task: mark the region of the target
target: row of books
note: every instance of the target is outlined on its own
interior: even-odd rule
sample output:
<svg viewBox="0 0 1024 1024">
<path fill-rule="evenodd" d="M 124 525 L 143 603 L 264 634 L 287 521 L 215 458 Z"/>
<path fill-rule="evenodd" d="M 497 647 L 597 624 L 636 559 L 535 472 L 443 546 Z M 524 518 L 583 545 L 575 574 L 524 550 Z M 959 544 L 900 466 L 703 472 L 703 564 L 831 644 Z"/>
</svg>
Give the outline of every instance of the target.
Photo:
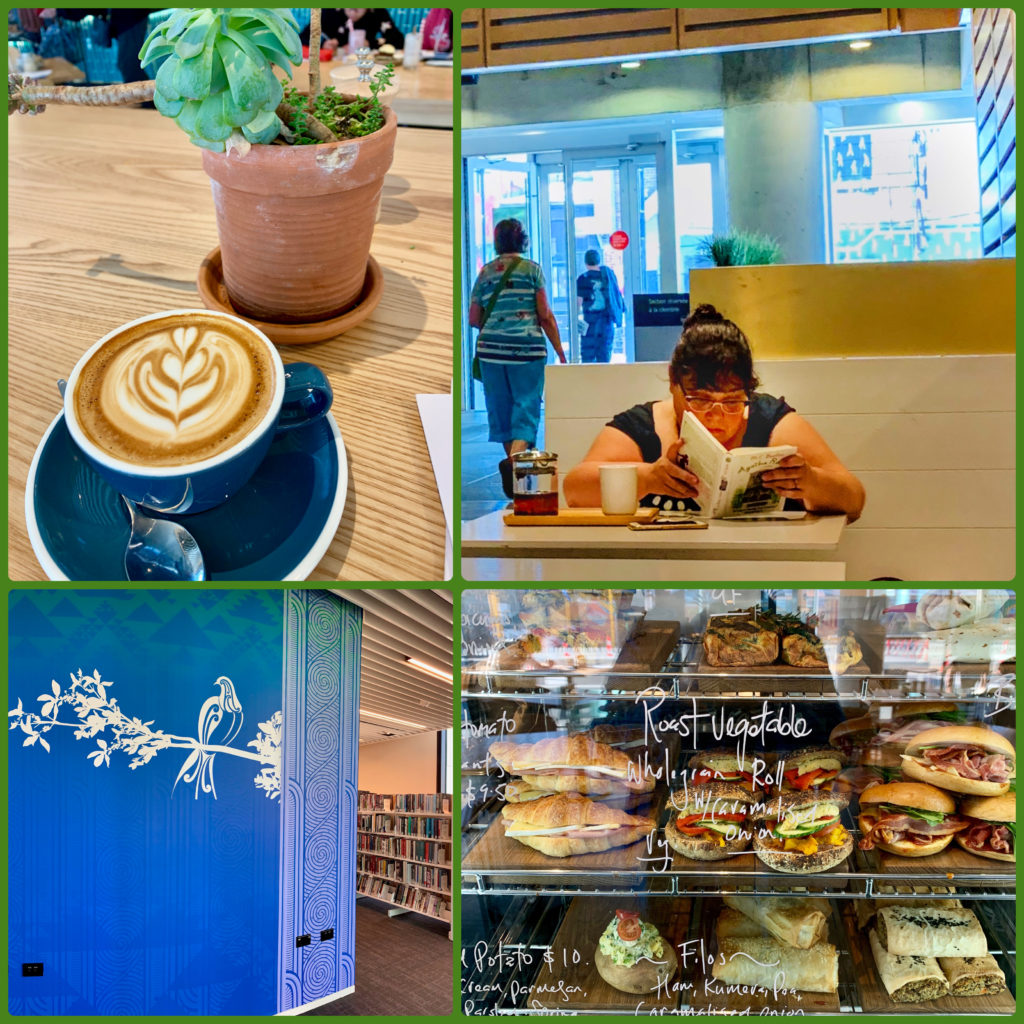
<svg viewBox="0 0 1024 1024">
<path fill-rule="evenodd" d="M 393 817 L 383 816 L 377 816 L 377 822 L 374 827 L 374 831 L 392 832 L 401 833 L 405 835 L 429 838 L 448 839 L 452 838 L 452 823 L 451 818 L 439 817 L 404 817 L 397 814 Z"/>
<path fill-rule="evenodd" d="M 357 873 L 384 877 L 388 880 L 438 890 L 444 893 L 451 893 L 451 872 L 449 868 L 433 867 L 392 860 L 369 854 L 359 854 L 357 860 Z"/>
<path fill-rule="evenodd" d="M 360 831 L 382 833 L 399 833 L 415 837 L 442 839 L 452 839 L 452 824 L 450 818 L 412 817 L 404 817 L 397 814 L 358 814 L 357 819 L 357 826 Z"/>
<path fill-rule="evenodd" d="M 449 897 L 421 890 L 408 889 L 405 894 L 395 901 L 408 908 L 423 914 L 443 920 L 450 921 L 451 915 L 451 906 Z"/>
<path fill-rule="evenodd" d="M 386 877 L 396 881 L 404 881 L 402 862 L 364 854 L 359 854 L 357 858 L 357 872 L 366 872 Z"/>
<path fill-rule="evenodd" d="M 445 892 L 451 892 L 451 870 L 447 868 L 437 868 L 409 863 L 404 863 L 404 881 L 411 883 L 411 884 Z"/>
<path fill-rule="evenodd" d="M 450 849 L 448 844 L 443 844 L 435 840 L 409 839 L 359 833 L 357 837 L 357 850 L 428 862 L 440 865 L 450 864 Z"/>
<path fill-rule="evenodd" d="M 395 796 L 393 809 L 399 811 L 422 813 L 452 814 L 452 794 L 403 794 Z"/>
<path fill-rule="evenodd" d="M 392 795 L 380 794 L 364 791 L 359 791 L 359 798 L 358 809 L 360 812 L 369 811 L 389 811 L 393 810 L 394 804 L 394 798 Z"/>
<path fill-rule="evenodd" d="M 366 875 L 357 875 L 357 891 L 362 894 L 376 898 L 439 919 L 450 921 L 451 909 L 449 897 L 421 891 L 406 885 L 393 885 L 389 882 Z"/>
</svg>

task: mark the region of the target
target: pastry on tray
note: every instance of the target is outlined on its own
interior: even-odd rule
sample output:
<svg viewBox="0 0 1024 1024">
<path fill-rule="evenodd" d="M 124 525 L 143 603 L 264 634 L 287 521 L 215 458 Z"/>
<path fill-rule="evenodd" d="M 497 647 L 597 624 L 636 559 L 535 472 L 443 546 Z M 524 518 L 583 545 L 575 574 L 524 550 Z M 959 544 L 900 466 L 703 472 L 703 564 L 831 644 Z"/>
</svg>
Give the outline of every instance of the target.
<svg viewBox="0 0 1024 1024">
<path fill-rule="evenodd" d="M 602 852 L 637 842 L 653 830 L 656 823 L 651 819 L 633 815 L 576 793 L 560 793 L 524 803 L 506 804 L 502 809 L 502 818 L 505 828 L 505 835 L 548 856 L 559 857 Z"/>
</svg>

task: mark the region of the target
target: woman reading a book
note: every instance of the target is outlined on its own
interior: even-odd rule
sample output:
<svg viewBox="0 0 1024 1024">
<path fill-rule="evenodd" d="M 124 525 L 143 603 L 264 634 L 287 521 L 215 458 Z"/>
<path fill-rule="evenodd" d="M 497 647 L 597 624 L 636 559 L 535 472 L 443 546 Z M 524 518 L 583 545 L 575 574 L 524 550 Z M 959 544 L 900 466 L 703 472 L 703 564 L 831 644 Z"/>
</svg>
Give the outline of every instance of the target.
<svg viewBox="0 0 1024 1024">
<path fill-rule="evenodd" d="M 695 508 L 698 478 L 679 462 L 686 452 L 679 432 L 686 411 L 692 413 L 725 449 L 793 445 L 798 450 L 761 476 L 763 483 L 810 512 L 845 513 L 851 523 L 859 517 L 866 497 L 862 484 L 842 464 L 815 429 L 783 400 L 758 392 L 749 343 L 740 329 L 707 304 L 699 306 L 685 321 L 683 332 L 669 364 L 670 398 L 640 404 L 616 415 L 599 433 L 583 461 L 568 473 L 563 486 L 569 506 L 600 506 L 599 466 L 611 463 L 635 463 L 638 467 L 638 496 L 641 505 L 671 511 Z"/>
</svg>

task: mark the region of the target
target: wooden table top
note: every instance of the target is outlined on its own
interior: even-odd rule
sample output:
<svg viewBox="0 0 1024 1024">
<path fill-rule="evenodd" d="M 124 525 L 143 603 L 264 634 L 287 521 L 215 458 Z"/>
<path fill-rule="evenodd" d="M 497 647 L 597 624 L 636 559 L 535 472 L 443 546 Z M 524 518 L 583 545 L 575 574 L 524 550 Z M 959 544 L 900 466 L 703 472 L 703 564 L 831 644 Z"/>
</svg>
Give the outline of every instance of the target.
<svg viewBox="0 0 1024 1024">
<path fill-rule="evenodd" d="M 198 150 L 174 123 L 154 111 L 134 108 L 76 108 L 49 105 L 43 115 L 9 117 L 9 576 L 17 581 L 45 579 L 30 546 L 24 515 L 24 488 L 32 455 L 60 405 L 55 379 L 68 376 L 79 356 L 99 337 L 121 323 L 164 309 L 202 305 L 194 283 L 200 263 L 218 241 L 211 195 Z M 447 132 L 401 128 L 393 165 L 386 180 L 372 251 L 384 270 L 384 296 L 372 316 L 344 336 L 321 344 L 280 349 L 285 362 L 311 361 L 326 371 L 335 392 L 334 414 L 347 448 L 350 476 L 343 520 L 329 550 L 310 578 L 320 580 L 432 580 L 442 578 L 445 524 L 414 395 L 450 391 L 452 371 L 452 136 Z M 323 225 L 344 243 L 344 225 Z"/>
</svg>

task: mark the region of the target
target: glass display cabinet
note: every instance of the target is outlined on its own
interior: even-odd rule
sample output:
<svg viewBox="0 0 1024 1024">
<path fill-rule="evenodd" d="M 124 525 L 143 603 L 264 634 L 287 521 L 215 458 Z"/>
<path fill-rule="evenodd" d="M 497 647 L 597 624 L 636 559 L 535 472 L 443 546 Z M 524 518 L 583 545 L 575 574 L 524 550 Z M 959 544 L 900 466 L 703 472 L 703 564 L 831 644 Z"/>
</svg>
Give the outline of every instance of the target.
<svg viewBox="0 0 1024 1024">
<path fill-rule="evenodd" d="M 465 590 L 462 599 L 462 1001 L 467 1015 L 561 1013 L 904 1013 L 1011 1014 L 1015 1008 L 1015 596 L 1011 591 L 829 590 L 499 590 Z"/>
</svg>

